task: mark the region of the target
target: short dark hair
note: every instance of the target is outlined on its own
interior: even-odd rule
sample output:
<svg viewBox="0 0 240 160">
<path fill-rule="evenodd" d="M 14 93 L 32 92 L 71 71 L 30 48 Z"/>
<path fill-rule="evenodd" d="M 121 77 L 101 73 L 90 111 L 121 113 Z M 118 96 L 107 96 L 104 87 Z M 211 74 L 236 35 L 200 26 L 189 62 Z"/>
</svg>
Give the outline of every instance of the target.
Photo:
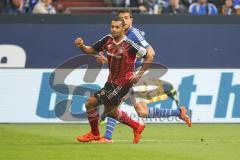
<svg viewBox="0 0 240 160">
<path fill-rule="evenodd" d="M 125 10 L 120 10 L 116 13 L 119 15 L 121 13 L 129 13 L 130 17 L 132 18 L 133 17 L 132 10 L 128 9 L 123 9 Z"/>
<path fill-rule="evenodd" d="M 112 21 L 121 21 L 122 22 L 122 26 L 125 26 L 125 23 L 123 19 L 119 17 L 116 17 L 112 18 Z"/>
</svg>

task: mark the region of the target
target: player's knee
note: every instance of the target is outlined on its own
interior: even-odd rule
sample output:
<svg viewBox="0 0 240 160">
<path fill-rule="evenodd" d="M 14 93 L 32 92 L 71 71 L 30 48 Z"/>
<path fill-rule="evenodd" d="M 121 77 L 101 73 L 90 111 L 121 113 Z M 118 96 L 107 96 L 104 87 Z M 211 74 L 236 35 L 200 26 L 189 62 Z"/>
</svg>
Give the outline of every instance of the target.
<svg viewBox="0 0 240 160">
<path fill-rule="evenodd" d="M 116 118 L 117 116 L 117 114 L 112 112 L 110 113 L 107 114 L 107 115 L 112 118 Z"/>
<path fill-rule="evenodd" d="M 117 108 L 112 108 L 114 107 L 110 108 L 112 107 L 108 108 L 105 107 L 105 112 L 104 113 L 105 115 L 110 117 L 115 118 L 119 115 L 118 114 Z"/>
<path fill-rule="evenodd" d="M 143 118 L 147 117 L 148 113 L 148 108 L 146 103 L 144 102 L 140 102 L 138 103 L 134 106 L 137 113 L 139 117 L 143 117 Z"/>
<path fill-rule="evenodd" d="M 144 118 L 146 118 L 148 115 L 147 111 L 137 111 L 138 116 Z"/>
<path fill-rule="evenodd" d="M 88 110 L 94 108 L 97 104 L 97 99 L 93 97 L 90 97 L 85 104 L 86 109 Z"/>
</svg>

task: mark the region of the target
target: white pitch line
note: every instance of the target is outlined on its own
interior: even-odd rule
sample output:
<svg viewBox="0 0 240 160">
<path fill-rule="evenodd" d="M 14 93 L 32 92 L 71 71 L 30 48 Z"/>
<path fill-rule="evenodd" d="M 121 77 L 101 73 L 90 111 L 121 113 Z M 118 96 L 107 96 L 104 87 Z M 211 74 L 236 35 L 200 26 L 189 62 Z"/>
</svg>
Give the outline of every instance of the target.
<svg viewBox="0 0 240 160">
<path fill-rule="evenodd" d="M 139 141 L 144 142 L 231 142 L 240 143 L 240 140 L 220 140 L 206 139 L 200 140 L 202 139 L 196 140 L 167 140 L 151 139 L 143 139 Z M 116 139 L 117 140 L 112 140 L 115 142 L 132 142 L 132 140 Z"/>
</svg>

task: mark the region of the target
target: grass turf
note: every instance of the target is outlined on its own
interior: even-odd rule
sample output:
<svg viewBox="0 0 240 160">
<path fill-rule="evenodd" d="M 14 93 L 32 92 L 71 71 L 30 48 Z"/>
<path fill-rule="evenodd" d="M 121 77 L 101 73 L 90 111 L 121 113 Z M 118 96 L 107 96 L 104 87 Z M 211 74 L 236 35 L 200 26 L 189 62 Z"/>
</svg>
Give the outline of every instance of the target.
<svg viewBox="0 0 240 160">
<path fill-rule="evenodd" d="M 132 159 L 139 160 L 146 159 L 157 160 L 161 159 L 168 160 L 215 160 L 238 159 L 240 156 L 240 124 L 193 124 L 193 128 L 189 128 L 185 125 L 181 124 L 147 124 L 142 136 L 142 141 L 136 145 L 132 144 L 132 139 L 133 135 L 131 129 L 123 125 L 117 125 L 114 134 L 115 143 L 111 144 L 96 144 L 90 143 L 80 144 L 75 140 L 75 136 L 83 134 L 89 131 L 88 125 L 84 124 L 4 124 L 0 124 L 0 159 L 2 160 L 6 159 L 9 160 L 14 159 L 21 160 L 30 160 L 34 159 L 39 160 L 54 159 L 63 160 L 67 159 L 71 160 L 80 159 L 89 160 L 100 159 Z M 101 132 L 104 133 L 104 124 L 101 128 Z"/>
</svg>

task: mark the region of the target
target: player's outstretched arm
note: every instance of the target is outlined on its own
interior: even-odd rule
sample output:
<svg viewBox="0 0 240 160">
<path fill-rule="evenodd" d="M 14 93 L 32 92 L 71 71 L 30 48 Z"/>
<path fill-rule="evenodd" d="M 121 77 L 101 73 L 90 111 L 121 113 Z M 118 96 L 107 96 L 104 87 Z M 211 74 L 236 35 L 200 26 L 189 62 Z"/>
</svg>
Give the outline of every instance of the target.
<svg viewBox="0 0 240 160">
<path fill-rule="evenodd" d="M 95 55 L 98 53 L 92 48 L 94 47 L 88 46 L 87 47 L 84 43 L 83 39 L 79 37 L 79 39 L 78 37 L 75 41 L 75 45 L 81 49 L 84 53 L 91 55 Z"/>
</svg>

